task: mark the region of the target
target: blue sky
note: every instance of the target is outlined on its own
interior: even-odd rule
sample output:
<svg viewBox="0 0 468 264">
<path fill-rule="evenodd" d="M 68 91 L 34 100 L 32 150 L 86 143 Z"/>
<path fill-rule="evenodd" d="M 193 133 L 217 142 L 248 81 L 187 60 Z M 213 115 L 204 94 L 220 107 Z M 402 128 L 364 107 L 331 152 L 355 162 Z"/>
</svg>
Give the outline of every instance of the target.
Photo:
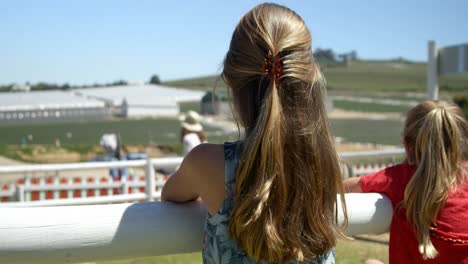
<svg viewBox="0 0 468 264">
<path fill-rule="evenodd" d="M 46 81 L 58 83 L 85 84 L 110 82 L 118 79 L 135 80 L 148 80 L 151 74 L 157 73 L 163 81 L 219 73 L 221 63 L 227 50 L 232 32 L 241 16 L 261 1 L 136 1 L 100 0 L 66 1 L 58 0 L 28 1 L 20 0 L 14 1 L 0 0 L 0 84 Z M 425 61 L 427 54 L 427 40 L 436 40 L 440 46 L 468 43 L 468 0 L 411 0 L 403 1 L 363 0 L 359 1 L 313 0 L 309 1 L 272 1 L 288 6 L 302 16 L 313 35 L 313 48 L 331 48 L 338 52 L 357 50 L 359 57 L 366 59 L 378 59 L 395 58 L 401 56 L 412 60 Z"/>
</svg>

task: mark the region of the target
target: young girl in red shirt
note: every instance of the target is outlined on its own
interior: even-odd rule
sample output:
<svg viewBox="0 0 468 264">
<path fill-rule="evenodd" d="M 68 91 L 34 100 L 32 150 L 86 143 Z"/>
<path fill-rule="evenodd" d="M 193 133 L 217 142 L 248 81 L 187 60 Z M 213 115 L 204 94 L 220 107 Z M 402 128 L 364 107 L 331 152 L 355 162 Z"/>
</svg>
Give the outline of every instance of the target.
<svg viewBox="0 0 468 264">
<path fill-rule="evenodd" d="M 403 140 L 406 152 L 406 160 L 402 163 L 368 175 L 349 179 L 345 181 L 345 188 L 350 192 L 376 192 L 384 194 L 391 200 L 393 207 L 393 216 L 390 228 L 389 263 L 468 263 L 468 126 L 461 109 L 454 104 L 442 101 L 427 101 L 418 105 L 409 111 L 404 127 Z"/>
</svg>

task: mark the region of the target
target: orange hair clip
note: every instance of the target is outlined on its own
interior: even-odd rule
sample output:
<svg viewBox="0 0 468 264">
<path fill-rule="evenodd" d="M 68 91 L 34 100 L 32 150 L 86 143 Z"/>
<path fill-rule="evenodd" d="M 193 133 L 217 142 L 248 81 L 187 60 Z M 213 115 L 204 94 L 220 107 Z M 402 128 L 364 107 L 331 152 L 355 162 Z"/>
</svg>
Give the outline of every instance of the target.
<svg viewBox="0 0 468 264">
<path fill-rule="evenodd" d="M 283 64 L 279 55 L 279 54 L 273 57 L 271 50 L 269 50 L 267 56 L 267 58 L 264 58 L 262 67 L 261 68 L 262 72 L 269 80 L 273 79 L 276 85 L 277 87 L 279 83 L 279 78 L 280 78 L 283 72 Z"/>
</svg>

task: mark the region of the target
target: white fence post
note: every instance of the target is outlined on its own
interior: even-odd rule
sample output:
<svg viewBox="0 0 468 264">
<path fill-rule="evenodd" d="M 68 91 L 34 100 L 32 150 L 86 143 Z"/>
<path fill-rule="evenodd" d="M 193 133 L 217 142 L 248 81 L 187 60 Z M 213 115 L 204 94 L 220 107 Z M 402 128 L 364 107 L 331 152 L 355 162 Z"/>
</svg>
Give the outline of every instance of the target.
<svg viewBox="0 0 468 264">
<path fill-rule="evenodd" d="M 46 200 L 46 192 L 44 191 L 40 191 L 39 194 L 39 200 L 41 201 Z M 47 173 L 46 173 L 45 177 L 41 177 L 39 180 L 39 185 L 43 187 L 46 185 L 46 181 L 45 178 L 46 176 L 47 178 Z"/>
<path fill-rule="evenodd" d="M 112 188 L 108 188 L 107 191 L 107 196 L 113 196 L 114 189 Z M 109 184 L 113 184 L 114 182 L 112 177 L 108 177 L 108 182 Z"/>
<path fill-rule="evenodd" d="M 128 182 L 126 181 L 121 182 L 122 185 L 121 186 L 122 189 L 121 194 L 127 195 L 128 193 Z"/>
<path fill-rule="evenodd" d="M 87 194 L 87 189 L 84 189 L 84 187 L 81 191 L 81 198 L 88 197 Z M 81 180 L 80 179 L 80 184 L 83 185 L 86 183 L 86 178 L 81 176 L 80 178 Z"/>
<path fill-rule="evenodd" d="M 24 202 L 25 200 L 24 185 L 17 185 L 16 188 L 17 201 L 20 202 Z"/>
<path fill-rule="evenodd" d="M 429 41 L 428 44 L 428 55 L 427 74 L 428 96 L 430 100 L 437 100 L 438 98 L 438 50 L 437 45 L 435 41 Z"/>
<path fill-rule="evenodd" d="M 74 197 L 74 190 L 70 189 L 67 192 L 67 199 L 73 199 Z M 73 180 L 70 176 L 67 180 L 67 184 L 68 186 L 72 186 L 73 184 Z"/>
<path fill-rule="evenodd" d="M 154 201 L 155 183 L 155 174 L 153 164 L 150 158 L 148 156 L 146 167 L 145 179 L 146 181 L 146 187 L 147 201 Z"/>
<path fill-rule="evenodd" d="M 53 184 L 54 186 L 58 186 L 60 185 L 59 172 L 57 171 L 55 171 L 55 174 L 53 180 Z M 60 199 L 60 191 L 57 190 L 53 192 L 53 199 Z"/>
<path fill-rule="evenodd" d="M 31 178 L 28 176 L 26 176 L 24 182 L 24 187 L 26 188 L 31 186 Z M 31 192 L 28 191 L 27 193 L 26 190 L 24 195 L 25 197 L 25 201 L 32 201 L 31 196 Z"/>
</svg>

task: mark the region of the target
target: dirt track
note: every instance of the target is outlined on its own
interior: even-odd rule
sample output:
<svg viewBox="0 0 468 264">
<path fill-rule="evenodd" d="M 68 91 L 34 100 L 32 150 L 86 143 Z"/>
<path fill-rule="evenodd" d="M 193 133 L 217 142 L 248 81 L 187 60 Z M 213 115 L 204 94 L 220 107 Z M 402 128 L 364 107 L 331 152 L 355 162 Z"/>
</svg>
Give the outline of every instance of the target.
<svg viewBox="0 0 468 264">
<path fill-rule="evenodd" d="M 369 113 L 363 112 L 347 111 L 339 109 L 335 109 L 335 110 L 328 114 L 329 118 L 334 119 L 359 119 L 380 120 L 403 120 L 404 117 L 401 114 L 397 113 Z"/>
</svg>

